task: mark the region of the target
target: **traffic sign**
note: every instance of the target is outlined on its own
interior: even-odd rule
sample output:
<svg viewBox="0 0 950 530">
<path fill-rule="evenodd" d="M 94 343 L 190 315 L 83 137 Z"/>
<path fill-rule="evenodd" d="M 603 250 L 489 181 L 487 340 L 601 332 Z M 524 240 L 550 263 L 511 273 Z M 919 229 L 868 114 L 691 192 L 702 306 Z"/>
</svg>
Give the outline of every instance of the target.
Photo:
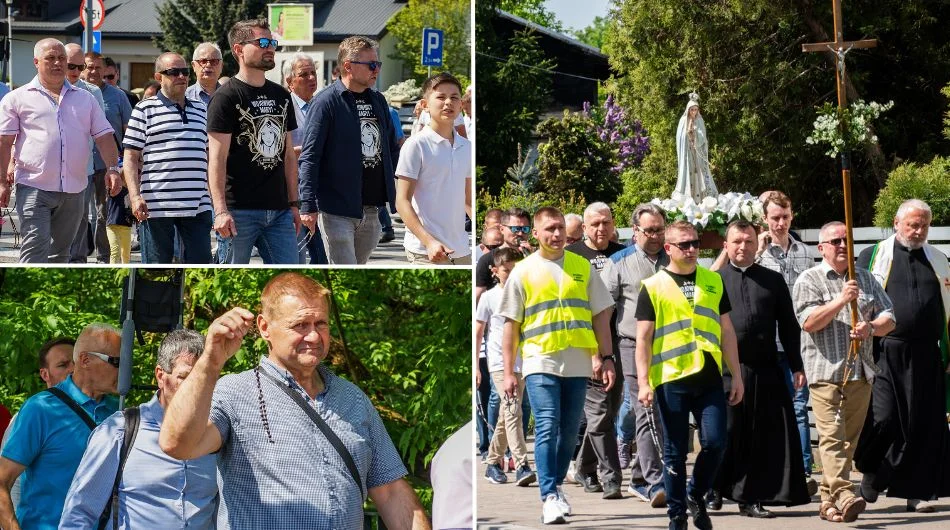
<svg viewBox="0 0 950 530">
<path fill-rule="evenodd" d="M 92 51 L 98 53 L 102 53 L 102 31 L 93 31 Z"/>
<path fill-rule="evenodd" d="M 105 12 L 104 0 L 94 0 L 92 8 L 93 16 L 93 30 L 99 30 L 102 26 L 104 22 Z M 82 0 L 80 7 L 80 21 L 84 28 L 87 28 L 86 13 L 86 0 Z"/>
<path fill-rule="evenodd" d="M 442 30 L 431 28 L 423 28 L 422 51 L 422 66 L 434 66 L 441 67 L 443 64 L 443 53 L 444 33 Z"/>
</svg>

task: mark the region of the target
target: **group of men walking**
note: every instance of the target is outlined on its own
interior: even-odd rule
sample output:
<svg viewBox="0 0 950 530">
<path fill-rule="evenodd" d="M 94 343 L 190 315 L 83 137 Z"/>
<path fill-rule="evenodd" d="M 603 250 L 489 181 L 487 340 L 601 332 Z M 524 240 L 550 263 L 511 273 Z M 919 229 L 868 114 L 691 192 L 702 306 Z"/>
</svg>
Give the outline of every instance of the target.
<svg viewBox="0 0 950 530">
<path fill-rule="evenodd" d="M 864 251 L 858 259 L 856 280 L 849 280 L 846 227 L 837 221 L 821 228 L 817 256 L 790 229 L 793 205 L 782 192 L 763 193 L 767 230 L 739 220 L 727 227 L 722 258 L 709 270 L 697 264 L 700 237 L 689 222 L 666 223 L 665 213 L 654 204 L 640 205 L 633 214 L 634 243 L 617 251 L 607 248 L 613 228 L 606 205 L 592 204 L 583 216 L 584 239 L 567 247 L 567 222 L 558 210 L 544 207 L 534 215 L 533 233 L 540 248 L 513 267 L 501 293 L 503 382 L 496 390 L 508 399 L 525 392 L 535 418 L 535 453 L 544 524 L 567 522 L 572 509 L 564 489 L 582 415 L 588 420 L 582 444 L 594 448 L 591 460 L 578 453 L 573 477 L 587 492 L 600 491 L 606 499 L 618 498 L 625 445 L 636 442 L 629 492 L 656 507 L 667 506 L 671 529 L 686 528 L 689 516 L 697 528 L 712 529 L 709 511 L 721 509 L 723 497 L 737 502 L 741 514 L 760 519 L 776 517 L 766 506 L 801 506 L 820 493 L 819 517 L 829 522 L 852 522 L 882 492 L 907 499 L 908 511 L 933 511 L 932 499 L 949 494 L 950 478 L 945 390 L 947 326 L 950 309 L 950 272 L 945 255 L 925 242 L 932 215 L 928 205 L 916 199 L 903 203 L 894 218 L 894 236 Z M 815 417 L 822 481 L 813 481 L 807 409 L 809 394 Z M 690 417 L 696 418 L 700 447 L 691 478 L 686 475 Z M 864 475 L 858 488 L 850 480 L 852 461 Z M 601 236 L 596 229 L 610 219 L 609 231 Z M 625 389 L 612 398 L 612 388 Z"/>
</svg>

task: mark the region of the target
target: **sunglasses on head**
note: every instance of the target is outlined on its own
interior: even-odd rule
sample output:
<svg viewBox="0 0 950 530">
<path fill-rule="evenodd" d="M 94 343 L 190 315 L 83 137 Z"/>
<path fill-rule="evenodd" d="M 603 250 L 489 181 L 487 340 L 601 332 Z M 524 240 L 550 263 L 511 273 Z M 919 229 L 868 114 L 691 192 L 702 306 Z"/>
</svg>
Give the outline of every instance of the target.
<svg viewBox="0 0 950 530">
<path fill-rule="evenodd" d="M 69 70 L 77 70 L 81 72 L 85 70 L 86 66 L 85 64 L 77 64 L 67 63 L 67 66 Z"/>
<path fill-rule="evenodd" d="M 243 41 L 239 44 L 245 44 L 252 43 L 257 44 L 258 48 L 265 49 L 269 47 L 276 49 L 278 46 L 278 41 L 275 39 L 262 37 L 260 38 Z"/>
<path fill-rule="evenodd" d="M 85 352 L 96 357 L 104 361 L 117 368 L 120 366 L 120 359 L 117 357 L 113 357 L 103 353 L 91 351 Z"/>
<path fill-rule="evenodd" d="M 821 242 L 824 244 L 829 244 L 836 247 L 844 244 L 848 241 L 847 240 L 846 238 L 836 238 Z"/>
<path fill-rule="evenodd" d="M 161 74 L 170 77 L 174 77 L 183 76 L 187 77 L 189 74 L 189 69 L 186 67 L 182 68 L 171 68 L 158 72 Z"/>
<path fill-rule="evenodd" d="M 685 241 L 677 243 L 670 243 L 671 245 L 676 247 L 685 252 L 686 251 L 692 248 L 697 250 L 700 246 L 700 239 L 695 239 L 693 240 Z"/>
<path fill-rule="evenodd" d="M 356 64 L 362 64 L 368 67 L 370 71 L 375 71 L 382 66 L 383 63 L 380 61 L 358 61 L 352 60 L 351 63 Z"/>
<path fill-rule="evenodd" d="M 510 226 L 510 225 L 506 227 L 511 231 L 515 233 L 521 232 L 520 233 L 528 234 L 530 231 L 530 226 Z"/>
</svg>

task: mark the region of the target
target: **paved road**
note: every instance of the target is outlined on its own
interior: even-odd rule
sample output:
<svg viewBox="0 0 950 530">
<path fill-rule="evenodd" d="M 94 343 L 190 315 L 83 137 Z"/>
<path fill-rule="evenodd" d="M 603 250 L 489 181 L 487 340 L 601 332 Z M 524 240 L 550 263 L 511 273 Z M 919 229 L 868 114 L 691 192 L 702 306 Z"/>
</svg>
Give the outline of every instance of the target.
<svg viewBox="0 0 950 530">
<path fill-rule="evenodd" d="M 537 482 L 526 488 L 518 487 L 513 484 L 495 485 L 484 479 L 485 465 L 476 464 L 477 514 L 479 530 L 519 530 L 533 528 L 557 528 L 540 524 L 541 506 Z M 614 529 L 647 528 L 668 528 L 668 521 L 665 508 L 655 510 L 625 491 L 623 500 L 603 500 L 600 494 L 587 494 L 577 484 L 566 484 L 564 490 L 572 505 L 574 515 L 568 518 L 569 524 L 563 527 Z M 710 512 L 716 530 L 751 529 L 799 530 L 820 529 L 828 530 L 838 526 L 821 520 L 817 517 L 818 503 L 816 496 L 810 505 L 787 508 L 769 508 L 778 514 L 777 519 L 767 520 L 755 519 L 739 516 L 737 506 L 727 500 L 721 512 Z M 938 501 L 936 513 L 926 514 L 906 513 L 904 499 L 891 499 L 882 495 L 855 523 L 840 526 L 869 529 L 885 528 L 950 529 L 950 500 Z M 529 442 L 531 464 L 533 469 L 533 443 Z M 629 482 L 629 470 L 625 470 L 625 484 Z M 859 481 L 861 474 L 855 473 L 852 478 Z M 691 469 L 694 456 L 689 459 Z M 509 479 L 513 479 L 514 473 L 509 473 Z"/>
</svg>

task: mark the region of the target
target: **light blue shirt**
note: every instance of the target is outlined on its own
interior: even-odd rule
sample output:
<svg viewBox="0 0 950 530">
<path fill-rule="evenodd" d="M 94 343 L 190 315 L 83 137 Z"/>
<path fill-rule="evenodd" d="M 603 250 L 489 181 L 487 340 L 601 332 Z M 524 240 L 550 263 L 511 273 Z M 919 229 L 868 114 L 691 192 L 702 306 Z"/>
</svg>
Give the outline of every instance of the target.
<svg viewBox="0 0 950 530">
<path fill-rule="evenodd" d="M 75 412 L 50 392 L 43 391 L 28 399 L 18 413 L 9 441 L 4 447 L 2 456 L 27 467 L 21 477 L 21 500 L 16 509 L 16 516 L 22 528 L 32 530 L 55 530 L 59 522 L 69 485 L 80 462 L 91 430 Z M 76 385 L 70 376 L 57 386 L 84 409 L 96 423 L 100 423 L 117 410 L 118 402 L 116 396 L 106 396 L 97 401 L 83 393 Z"/>
<path fill-rule="evenodd" d="M 162 530 L 193 528 L 203 529 L 214 528 L 218 501 L 218 490 L 216 478 L 216 457 L 212 455 L 184 461 L 175 459 L 165 454 L 159 446 L 158 439 L 164 412 L 156 393 L 150 401 L 140 406 L 140 420 L 139 429 L 127 459 L 119 489 L 119 528 Z M 120 411 L 105 420 L 90 436 L 88 446 L 70 487 L 59 529 L 95 529 L 100 514 L 111 496 L 111 491 L 118 468 L 121 448 L 125 434 L 125 419 Z M 111 516 L 106 529 L 112 529 Z"/>
<path fill-rule="evenodd" d="M 11 91 L 10 87 L 4 82 L 0 82 L 0 101 L 7 94 Z"/>
<path fill-rule="evenodd" d="M 105 114 L 107 119 L 112 127 L 117 141 L 117 147 L 121 157 L 121 149 L 118 147 L 122 144 L 124 133 L 124 128 L 128 122 L 131 116 L 132 107 L 128 98 L 122 90 L 106 83 L 101 88 Z M 97 148 L 94 149 L 95 161 L 95 169 L 100 170 L 105 169 L 105 164 Z"/>
<path fill-rule="evenodd" d="M 82 79 L 77 79 L 77 82 L 74 86 L 85 90 L 92 93 L 100 107 L 105 111 L 105 106 L 101 90 L 95 85 L 87 82 Z M 91 175 L 95 172 L 94 161 L 95 157 L 90 155 L 87 167 L 87 174 Z M 94 143 L 92 139 L 89 140 L 90 150 L 94 149 Z"/>
<path fill-rule="evenodd" d="M 196 82 L 196 83 L 187 87 L 185 94 L 186 98 L 203 102 L 207 106 L 208 106 L 214 94 L 210 94 L 203 89 L 200 84 Z M 220 88 L 220 83 L 216 86 Z"/>
<path fill-rule="evenodd" d="M 313 100 L 313 98 L 308 102 L 306 102 L 291 90 L 290 94 L 294 104 L 295 110 L 295 116 L 298 128 L 291 132 L 293 147 L 301 146 L 303 144 L 305 129 L 305 122 L 308 111 Z"/>
</svg>

